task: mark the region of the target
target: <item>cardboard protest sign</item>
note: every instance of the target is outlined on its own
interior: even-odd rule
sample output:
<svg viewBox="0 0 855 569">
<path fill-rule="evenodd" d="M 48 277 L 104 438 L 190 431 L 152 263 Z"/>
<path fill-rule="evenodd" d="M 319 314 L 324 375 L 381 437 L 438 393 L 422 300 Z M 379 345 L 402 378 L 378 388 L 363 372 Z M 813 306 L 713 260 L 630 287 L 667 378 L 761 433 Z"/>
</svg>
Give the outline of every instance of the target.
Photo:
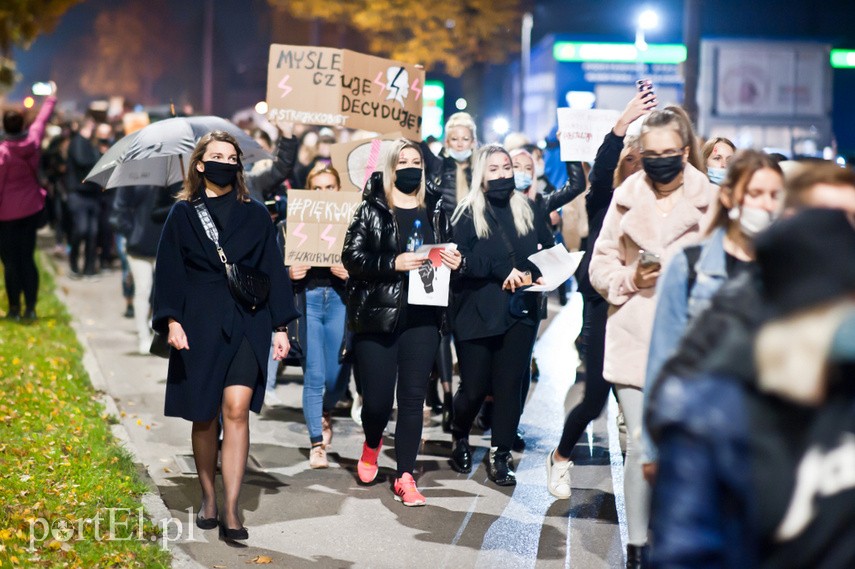
<svg viewBox="0 0 855 569">
<path fill-rule="evenodd" d="M 423 245 L 414 252 L 425 259 L 424 263 L 417 269 L 409 271 L 408 298 L 408 304 L 448 307 L 449 298 L 450 276 L 451 270 L 442 263 L 440 254 L 443 249 L 455 250 L 457 246 L 454 242 L 434 245 Z"/>
<path fill-rule="evenodd" d="M 271 121 L 277 119 L 308 124 L 339 126 L 381 132 L 401 131 L 409 138 L 416 140 L 420 137 L 424 69 L 419 66 L 363 54 L 354 51 L 319 47 L 272 44 L 270 48 L 267 91 L 268 115 Z"/>
<path fill-rule="evenodd" d="M 583 110 L 564 107 L 557 109 L 558 117 L 558 126 L 561 161 L 583 161 L 590 162 L 594 161 L 597 151 L 605 136 L 615 124 L 620 115 L 618 111 L 599 109 L 589 109 Z"/>
<path fill-rule="evenodd" d="M 361 195 L 354 192 L 343 192 L 300 190 L 290 190 L 288 193 L 285 265 L 329 266 L 341 263 L 341 255 L 345 234 L 355 211 L 361 201 Z"/>
<path fill-rule="evenodd" d="M 330 147 L 330 154 L 333 166 L 341 175 L 342 190 L 349 190 L 362 191 L 373 172 L 382 170 L 385 157 L 389 147 L 403 135 L 399 132 L 395 132 L 377 137 L 363 139 L 346 143 L 335 144 Z"/>
</svg>

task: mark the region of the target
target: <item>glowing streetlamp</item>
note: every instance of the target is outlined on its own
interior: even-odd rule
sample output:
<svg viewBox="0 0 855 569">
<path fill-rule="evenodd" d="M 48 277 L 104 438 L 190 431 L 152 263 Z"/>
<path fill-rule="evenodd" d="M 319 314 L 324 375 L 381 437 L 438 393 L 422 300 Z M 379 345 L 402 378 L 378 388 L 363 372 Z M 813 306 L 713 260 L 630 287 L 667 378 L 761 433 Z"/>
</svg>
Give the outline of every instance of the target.
<svg viewBox="0 0 855 569">
<path fill-rule="evenodd" d="M 651 9 L 644 9 L 639 15 L 637 21 L 636 36 L 635 45 L 637 49 L 643 51 L 647 49 L 647 43 L 645 39 L 645 32 L 653 30 L 659 27 L 660 20 L 659 15 L 657 12 Z"/>
</svg>

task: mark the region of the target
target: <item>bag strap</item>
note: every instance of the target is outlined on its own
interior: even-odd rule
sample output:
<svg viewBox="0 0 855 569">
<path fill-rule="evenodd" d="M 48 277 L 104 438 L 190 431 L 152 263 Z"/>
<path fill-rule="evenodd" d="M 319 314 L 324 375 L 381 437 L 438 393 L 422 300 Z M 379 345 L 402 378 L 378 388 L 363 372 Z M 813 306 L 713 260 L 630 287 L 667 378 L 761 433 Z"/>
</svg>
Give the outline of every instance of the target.
<svg viewBox="0 0 855 569">
<path fill-rule="evenodd" d="M 215 245 L 220 259 L 224 265 L 229 263 L 224 251 L 220 245 L 218 239 L 219 235 L 215 224 L 202 198 L 198 196 L 192 203 L 208 237 Z"/>
<path fill-rule="evenodd" d="M 688 274 L 686 294 L 688 299 L 690 297 L 697 278 L 697 274 L 696 265 L 699 259 L 702 249 L 702 245 L 694 245 L 685 247 L 683 251 L 687 261 L 688 267 Z"/>
</svg>

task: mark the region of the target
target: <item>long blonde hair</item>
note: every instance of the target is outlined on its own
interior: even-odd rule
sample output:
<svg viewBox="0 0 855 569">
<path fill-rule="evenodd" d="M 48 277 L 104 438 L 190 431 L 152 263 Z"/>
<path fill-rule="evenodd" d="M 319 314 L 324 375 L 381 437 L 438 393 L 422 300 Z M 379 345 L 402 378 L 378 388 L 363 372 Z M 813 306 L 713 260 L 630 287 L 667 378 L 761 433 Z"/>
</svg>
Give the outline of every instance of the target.
<svg viewBox="0 0 855 569">
<path fill-rule="evenodd" d="M 399 156 L 405 149 L 410 148 L 414 149 L 420 155 L 422 162 L 422 173 L 420 186 L 415 195 L 417 197 L 420 209 L 425 207 L 425 196 L 426 192 L 424 156 L 419 145 L 407 139 L 401 138 L 394 142 L 388 149 L 383 165 L 383 171 L 384 190 L 386 201 L 390 208 L 394 208 L 393 192 L 396 173 Z"/>
<path fill-rule="evenodd" d="M 233 187 L 237 201 L 249 201 L 249 191 L 247 187 L 241 160 L 242 152 L 236 139 L 226 131 L 215 130 L 202 136 L 198 142 L 190 158 L 189 170 L 183 183 L 182 188 L 176 197 L 177 200 L 192 201 L 205 187 L 203 175 L 197 170 L 196 165 L 201 162 L 209 144 L 214 141 L 218 141 L 231 144 L 234 148 L 238 157 L 239 168 Z"/>
<path fill-rule="evenodd" d="M 489 157 L 497 153 L 503 153 L 511 162 L 511 157 L 505 148 L 497 144 L 491 144 L 479 149 L 474 158 L 472 170 L 472 181 L 470 189 L 466 196 L 459 202 L 452 217 L 452 222 L 456 223 L 468 210 L 473 220 L 476 234 L 479 238 L 487 238 L 491 232 L 485 213 L 487 204 L 484 192 L 484 175 L 486 171 Z M 527 198 L 523 193 L 514 190 L 510 200 L 510 206 L 514 221 L 515 228 L 519 236 L 526 235 L 534 229 L 534 214 Z"/>
</svg>

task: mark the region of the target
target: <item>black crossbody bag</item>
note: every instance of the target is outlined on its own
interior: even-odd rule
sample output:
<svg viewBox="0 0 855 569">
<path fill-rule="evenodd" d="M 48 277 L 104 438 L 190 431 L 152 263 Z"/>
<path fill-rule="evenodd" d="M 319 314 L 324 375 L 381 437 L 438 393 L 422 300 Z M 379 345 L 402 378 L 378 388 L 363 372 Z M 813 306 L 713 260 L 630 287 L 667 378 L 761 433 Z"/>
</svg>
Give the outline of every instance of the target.
<svg viewBox="0 0 855 569">
<path fill-rule="evenodd" d="M 516 318 L 523 318 L 528 316 L 532 310 L 536 310 L 538 318 L 544 318 L 547 312 L 546 301 L 546 296 L 542 293 L 530 293 L 526 292 L 527 286 L 522 287 L 518 287 L 511 295 L 509 302 L 509 311 L 511 315 Z M 516 268 L 516 261 L 514 248 L 503 228 L 496 217 L 490 212 L 492 218 L 508 252 L 513 267 Z"/>
<path fill-rule="evenodd" d="M 202 198 L 196 198 L 192 203 L 208 237 L 214 244 L 220 259 L 225 267 L 229 289 L 234 298 L 249 311 L 254 312 L 261 308 L 267 301 L 270 289 L 270 278 L 265 272 L 246 265 L 229 263 L 224 251 L 220 245 L 218 231 Z"/>
</svg>

